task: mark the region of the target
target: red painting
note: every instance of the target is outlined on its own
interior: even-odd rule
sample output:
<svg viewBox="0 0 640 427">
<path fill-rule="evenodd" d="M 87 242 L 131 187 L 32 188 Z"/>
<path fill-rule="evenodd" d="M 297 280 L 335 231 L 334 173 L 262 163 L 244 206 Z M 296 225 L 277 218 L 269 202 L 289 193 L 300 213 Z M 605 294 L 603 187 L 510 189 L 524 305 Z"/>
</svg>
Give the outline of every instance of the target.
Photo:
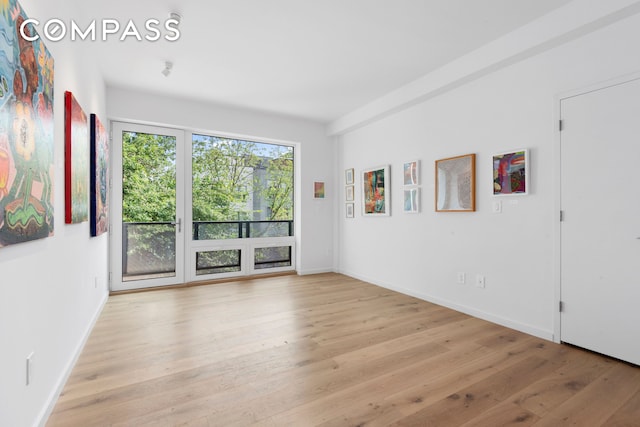
<svg viewBox="0 0 640 427">
<path fill-rule="evenodd" d="M 89 210 L 89 131 L 87 117 L 72 93 L 67 91 L 65 95 L 65 224 L 80 223 L 88 220 Z"/>
</svg>

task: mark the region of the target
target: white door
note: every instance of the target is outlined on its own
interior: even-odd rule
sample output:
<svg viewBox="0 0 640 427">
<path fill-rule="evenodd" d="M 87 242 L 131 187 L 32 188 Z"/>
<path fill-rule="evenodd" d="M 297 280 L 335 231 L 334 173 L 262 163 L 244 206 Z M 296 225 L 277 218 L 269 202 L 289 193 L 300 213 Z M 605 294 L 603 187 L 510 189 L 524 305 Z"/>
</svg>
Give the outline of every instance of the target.
<svg viewBox="0 0 640 427">
<path fill-rule="evenodd" d="M 640 80 L 633 80 L 561 100 L 561 115 L 563 126 L 561 134 L 561 206 L 564 216 L 561 226 L 561 298 L 563 307 L 561 315 L 561 341 L 640 365 L 640 87 Z"/>
<path fill-rule="evenodd" d="M 111 257 L 112 261 L 111 290 L 116 291 L 178 284 L 184 282 L 184 235 L 185 231 L 184 216 L 184 142 L 184 132 L 180 130 L 116 122 L 112 123 L 112 157 L 113 175 L 112 190 Z"/>
</svg>

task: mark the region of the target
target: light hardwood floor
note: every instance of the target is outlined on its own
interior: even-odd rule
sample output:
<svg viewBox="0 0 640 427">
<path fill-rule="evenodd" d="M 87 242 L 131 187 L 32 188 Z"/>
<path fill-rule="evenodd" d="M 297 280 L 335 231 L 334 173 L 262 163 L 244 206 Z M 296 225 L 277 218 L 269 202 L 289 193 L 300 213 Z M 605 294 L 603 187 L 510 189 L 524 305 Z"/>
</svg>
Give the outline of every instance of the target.
<svg viewBox="0 0 640 427">
<path fill-rule="evenodd" d="M 556 426 L 640 426 L 640 368 L 585 351 L 546 341 L 335 273 L 310 276 L 287 276 L 114 296 L 110 297 L 46 426 L 387 426 L 496 426 L 517 425 Z"/>
</svg>

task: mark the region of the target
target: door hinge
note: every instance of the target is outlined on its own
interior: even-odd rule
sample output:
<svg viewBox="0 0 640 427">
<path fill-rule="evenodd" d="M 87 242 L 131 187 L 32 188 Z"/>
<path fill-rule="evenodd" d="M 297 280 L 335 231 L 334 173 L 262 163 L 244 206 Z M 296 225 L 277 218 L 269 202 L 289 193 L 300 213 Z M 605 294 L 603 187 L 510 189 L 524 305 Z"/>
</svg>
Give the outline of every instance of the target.
<svg viewBox="0 0 640 427">
<path fill-rule="evenodd" d="M 559 215 L 560 222 L 563 222 L 564 220 L 564 211 L 561 210 L 560 213 L 560 217 Z"/>
<path fill-rule="evenodd" d="M 563 301 L 559 301 L 559 312 L 563 312 L 564 310 L 564 305 Z"/>
<path fill-rule="evenodd" d="M 559 120 L 559 126 L 558 124 L 559 128 L 558 126 L 559 131 L 563 131 L 564 126 L 563 125 L 563 120 Z"/>
</svg>

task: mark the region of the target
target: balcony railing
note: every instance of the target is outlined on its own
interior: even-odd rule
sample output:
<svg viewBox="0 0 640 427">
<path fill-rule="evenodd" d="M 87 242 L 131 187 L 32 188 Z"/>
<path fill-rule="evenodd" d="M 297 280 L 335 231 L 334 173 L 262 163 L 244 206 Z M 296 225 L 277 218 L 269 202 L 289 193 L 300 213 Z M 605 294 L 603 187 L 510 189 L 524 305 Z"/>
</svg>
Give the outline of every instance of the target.
<svg viewBox="0 0 640 427">
<path fill-rule="evenodd" d="M 193 221 L 193 240 L 215 240 L 245 238 L 282 237 L 293 236 L 293 220 L 280 220 L 276 221 L 266 220 L 258 220 L 256 221 Z"/>
<path fill-rule="evenodd" d="M 123 222 L 123 249 L 122 254 L 123 276 L 130 280 L 135 276 L 163 275 L 169 276 L 175 273 L 176 260 L 175 237 L 175 222 Z M 193 221 L 192 240 L 217 240 L 251 238 L 284 237 L 293 236 L 293 220 L 283 220 L 273 221 L 266 220 L 262 221 Z"/>
</svg>

